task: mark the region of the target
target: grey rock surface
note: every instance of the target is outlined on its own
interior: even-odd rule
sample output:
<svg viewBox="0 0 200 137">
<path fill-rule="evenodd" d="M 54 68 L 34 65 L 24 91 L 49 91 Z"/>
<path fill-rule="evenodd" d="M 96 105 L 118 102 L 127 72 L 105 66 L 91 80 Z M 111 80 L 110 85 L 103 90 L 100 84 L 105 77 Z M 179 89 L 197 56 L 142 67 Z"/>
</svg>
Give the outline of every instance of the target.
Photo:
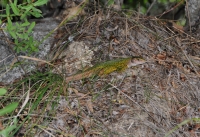
<svg viewBox="0 0 200 137">
<path fill-rule="evenodd" d="M 24 59 L 20 59 L 20 61 L 23 61 L 23 64 L 17 66 L 13 64 L 17 62 L 17 58 L 16 57 L 11 50 L 10 47 L 12 47 L 15 45 L 8 45 L 7 41 L 5 40 L 7 39 L 1 31 L 0 33 L 0 82 L 4 84 L 10 84 L 15 80 L 19 78 L 25 74 L 25 72 L 27 73 L 34 70 L 36 67 L 36 63 L 37 62 Z M 46 19 L 33 20 L 36 21 L 36 25 L 33 32 L 33 35 L 36 40 L 40 41 L 52 30 L 57 27 L 58 23 L 55 19 L 51 18 L 44 18 Z M 54 34 L 53 34 L 44 41 L 39 47 L 39 52 L 35 53 L 32 55 L 30 56 L 32 57 L 40 59 L 45 59 L 46 55 L 47 55 L 54 40 Z M 29 56 L 27 55 L 23 53 L 24 54 L 17 54 L 17 56 L 23 55 L 24 56 Z"/>
<path fill-rule="evenodd" d="M 200 1 L 198 0 L 187 0 L 186 9 L 185 7 L 186 14 L 187 20 L 188 18 L 187 22 L 188 22 L 187 24 L 192 26 L 196 24 L 196 21 L 198 21 L 200 16 Z"/>
</svg>

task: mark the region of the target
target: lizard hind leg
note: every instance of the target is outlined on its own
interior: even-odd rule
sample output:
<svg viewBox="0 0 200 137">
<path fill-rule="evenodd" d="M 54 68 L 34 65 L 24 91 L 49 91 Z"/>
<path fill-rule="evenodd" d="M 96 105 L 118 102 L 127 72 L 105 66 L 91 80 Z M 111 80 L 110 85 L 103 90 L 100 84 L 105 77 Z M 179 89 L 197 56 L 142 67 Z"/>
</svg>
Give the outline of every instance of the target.
<svg viewBox="0 0 200 137">
<path fill-rule="evenodd" d="M 127 67 L 125 66 L 123 67 L 122 67 L 118 69 L 117 68 L 117 72 L 121 72 L 120 73 L 126 70 Z"/>
</svg>

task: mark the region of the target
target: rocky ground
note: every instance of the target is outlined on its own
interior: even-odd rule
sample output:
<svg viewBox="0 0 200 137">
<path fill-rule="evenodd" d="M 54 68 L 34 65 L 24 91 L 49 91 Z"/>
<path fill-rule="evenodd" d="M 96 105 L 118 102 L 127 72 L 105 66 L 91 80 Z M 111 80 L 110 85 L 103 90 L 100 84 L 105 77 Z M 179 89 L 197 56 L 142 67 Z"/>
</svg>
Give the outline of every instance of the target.
<svg viewBox="0 0 200 137">
<path fill-rule="evenodd" d="M 48 58 L 54 66 L 50 71 L 57 74 L 63 78 L 63 82 L 57 87 L 62 87 L 61 93 L 54 89 L 48 88 L 48 92 L 44 93 L 40 103 L 31 114 L 31 120 L 27 123 L 22 125 L 16 136 L 24 135 L 31 136 L 94 136 L 133 137 L 131 136 L 142 137 L 185 136 L 200 136 L 200 102 L 200 51 L 199 40 L 196 32 L 189 34 L 172 22 L 163 21 L 152 17 L 146 17 L 132 11 L 122 11 L 107 9 L 98 9 L 86 7 L 83 12 L 78 15 L 72 20 L 68 21 L 65 25 L 58 29 Z M 121 73 L 113 73 L 107 76 L 91 78 L 70 82 L 67 86 L 64 81 L 65 77 L 73 74 L 86 67 L 91 66 L 97 63 L 128 56 L 141 56 L 148 62 L 144 64 L 133 68 L 130 68 Z M 36 90 L 32 90 L 29 97 L 30 101 L 34 101 Z M 48 70 L 46 66 L 40 64 L 38 70 L 44 72 Z M 40 83 L 42 88 L 45 88 L 45 84 L 39 81 L 30 84 Z M 72 8 L 67 16 L 78 8 Z M 52 109 L 55 102 L 59 103 Z"/>
</svg>

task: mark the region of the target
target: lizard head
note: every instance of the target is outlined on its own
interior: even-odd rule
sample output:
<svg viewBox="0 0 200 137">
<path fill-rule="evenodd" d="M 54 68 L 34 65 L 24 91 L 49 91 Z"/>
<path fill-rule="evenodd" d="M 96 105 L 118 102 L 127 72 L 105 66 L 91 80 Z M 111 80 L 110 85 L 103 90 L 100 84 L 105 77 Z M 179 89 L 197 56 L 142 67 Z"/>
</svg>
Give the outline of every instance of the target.
<svg viewBox="0 0 200 137">
<path fill-rule="evenodd" d="M 142 57 L 132 57 L 131 60 L 128 65 L 129 68 L 134 66 L 142 64 L 146 62 Z"/>
</svg>

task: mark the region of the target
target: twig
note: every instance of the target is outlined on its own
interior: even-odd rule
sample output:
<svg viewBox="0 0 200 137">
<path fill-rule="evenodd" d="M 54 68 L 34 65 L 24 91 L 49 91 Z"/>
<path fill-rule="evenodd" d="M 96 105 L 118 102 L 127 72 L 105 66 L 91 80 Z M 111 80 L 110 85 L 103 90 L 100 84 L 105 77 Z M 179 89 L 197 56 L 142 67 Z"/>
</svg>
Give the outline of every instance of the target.
<svg viewBox="0 0 200 137">
<path fill-rule="evenodd" d="M 196 68 L 190 60 L 189 58 L 181 46 L 181 43 L 179 39 L 177 38 L 175 39 L 178 41 L 176 41 L 179 47 L 182 51 L 185 56 L 190 64 L 193 68 L 198 77 L 200 77 L 200 75 L 196 69 Z"/>
<path fill-rule="evenodd" d="M 150 6 L 149 7 L 146 13 L 146 15 L 147 15 L 153 6 L 156 2 L 158 0 L 154 0 Z"/>
<path fill-rule="evenodd" d="M 160 15 L 158 15 L 160 19 L 164 14 L 168 13 L 176 8 L 181 5 L 184 1 L 182 0 L 180 2 L 170 9 L 164 12 Z"/>
<path fill-rule="evenodd" d="M 135 104 L 139 106 L 140 108 L 146 112 L 148 113 L 146 114 L 150 115 L 148 116 L 152 118 L 152 120 L 159 124 L 160 123 L 156 121 L 149 113 L 146 109 L 146 108 L 141 105 L 133 100 L 132 98 L 123 92 L 118 88 L 114 85 L 110 83 L 107 83 L 116 89 L 122 94 L 130 100 Z"/>
<path fill-rule="evenodd" d="M 40 59 L 32 57 L 24 56 L 17 56 L 20 58 L 31 60 L 39 62 L 45 63 L 49 65 L 54 67 L 58 73 L 62 74 L 60 70 L 55 66 L 47 61 Z"/>
<path fill-rule="evenodd" d="M 188 9 L 188 0 L 184 0 L 186 1 L 186 7 L 187 15 L 189 23 L 189 24 L 190 34 L 191 32 L 191 26 L 190 13 Z"/>
</svg>

